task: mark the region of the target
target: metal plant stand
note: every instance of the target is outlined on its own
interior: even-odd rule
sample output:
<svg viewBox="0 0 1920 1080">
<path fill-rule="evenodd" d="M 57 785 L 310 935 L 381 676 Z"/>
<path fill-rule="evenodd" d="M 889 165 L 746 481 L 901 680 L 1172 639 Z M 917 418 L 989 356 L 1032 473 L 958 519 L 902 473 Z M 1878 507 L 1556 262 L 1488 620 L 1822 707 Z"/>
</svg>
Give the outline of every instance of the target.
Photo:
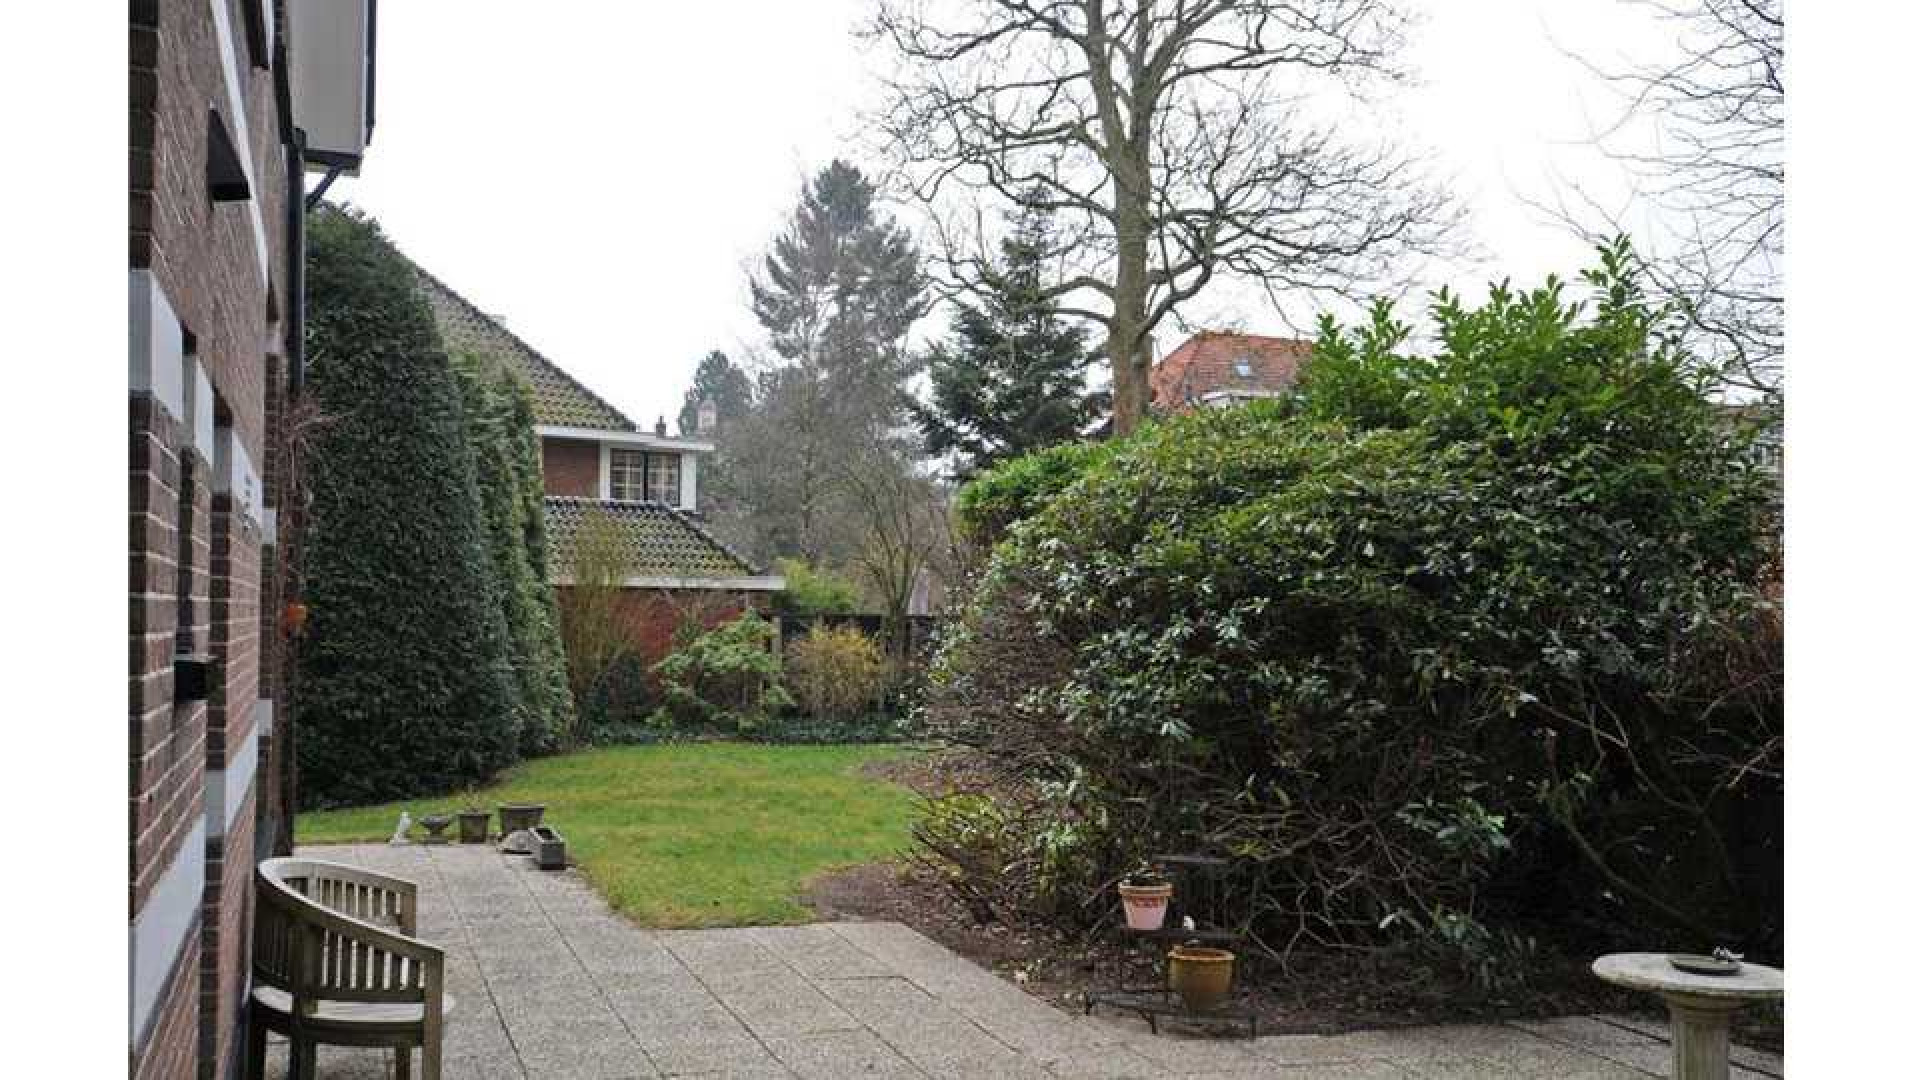
<svg viewBox="0 0 1920 1080">
<path fill-rule="evenodd" d="M 1159 1033 L 1158 1020 L 1164 1017 L 1199 1023 L 1216 1022 L 1246 1025 L 1248 1038 L 1258 1038 L 1258 1013 L 1232 999 L 1210 1009 L 1196 1010 L 1188 1007 L 1167 985 L 1167 948 L 1191 942 L 1233 950 L 1238 964 L 1245 965 L 1244 935 L 1208 924 L 1210 918 L 1224 909 L 1221 876 L 1229 865 L 1227 859 L 1195 855 L 1162 855 L 1152 861 L 1164 868 L 1175 886 L 1164 924 L 1157 930 L 1127 930 L 1140 944 L 1152 948 L 1156 985 L 1088 991 L 1084 1001 L 1084 1012 L 1090 1016 L 1097 1005 L 1140 1016 L 1155 1034 Z M 1184 929 L 1182 919 L 1192 916 L 1197 928 Z"/>
</svg>

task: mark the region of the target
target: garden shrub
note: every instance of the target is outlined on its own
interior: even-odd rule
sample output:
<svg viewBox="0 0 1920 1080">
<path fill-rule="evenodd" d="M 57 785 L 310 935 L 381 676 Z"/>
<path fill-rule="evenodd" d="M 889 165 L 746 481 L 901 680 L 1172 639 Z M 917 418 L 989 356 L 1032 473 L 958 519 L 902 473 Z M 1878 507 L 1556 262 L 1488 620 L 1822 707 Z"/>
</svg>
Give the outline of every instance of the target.
<svg viewBox="0 0 1920 1080">
<path fill-rule="evenodd" d="M 1209 851 L 1234 857 L 1245 925 L 1267 943 L 1431 946 L 1488 983 L 1529 952 L 1529 918 L 1546 909 L 1640 938 L 1779 948 L 1779 665 L 1765 578 L 1772 548 L 1764 479 L 1724 435 L 1713 407 L 1636 293 L 1625 252 L 1612 251 L 1589 280 L 1600 297 L 1590 313 L 1555 286 L 1522 295 L 1500 290 L 1474 311 L 1443 295 L 1434 306 L 1441 350 L 1430 359 L 1399 355 L 1406 334 L 1383 310 L 1359 332 L 1326 328 L 1300 403 L 1266 402 L 1169 419 L 1110 446 L 1003 538 L 936 666 L 930 723 L 980 748 L 1046 806 L 1049 828 L 1014 838 L 1033 871 L 1027 902 L 1066 917 L 1112 908 L 1059 903 L 1100 895 L 1118 874 L 1154 851 Z"/>
<path fill-rule="evenodd" d="M 496 360 L 479 354 L 455 353 L 451 359 L 462 390 L 463 406 L 485 523 L 492 576 L 497 583 L 522 710 L 520 753 L 535 754 L 553 749 L 572 732 L 575 720 L 546 555 L 543 476 L 530 394 L 522 380 Z"/>
<path fill-rule="evenodd" d="M 1013 524 L 1031 516 L 1050 499 L 1111 453 L 1111 443 L 1065 443 L 1005 461 L 979 474 L 961 488 L 955 499 L 955 516 L 969 540 L 985 549 L 999 542 Z"/>
<path fill-rule="evenodd" d="M 859 602 L 859 589 L 854 583 L 798 558 L 781 558 L 776 561 L 776 568 L 785 581 L 785 588 L 775 595 L 775 602 L 781 612 L 799 615 L 839 614 L 855 611 Z"/>
<path fill-rule="evenodd" d="M 654 715 L 656 727 L 682 733 L 750 734 L 765 725 L 771 711 L 793 704 L 779 682 L 779 661 L 774 649 L 775 627 L 750 609 L 735 619 L 708 630 L 687 635 L 653 670 L 661 684 L 661 705 Z"/>
<path fill-rule="evenodd" d="M 517 758 L 522 748 L 522 706 L 509 658 L 509 639 L 463 415 L 461 392 L 411 268 L 370 222 L 337 210 L 312 214 L 309 227 L 307 352 L 310 394 L 320 414 L 307 467 L 310 500 L 304 538 L 303 597 L 312 614 L 296 647 L 299 801 L 304 808 L 371 803 L 451 790 L 485 781 Z"/>
<path fill-rule="evenodd" d="M 816 720 L 839 721 L 873 710 L 889 683 L 887 661 L 873 641 L 854 626 L 832 627 L 817 622 L 808 633 L 787 645 L 785 661 L 785 687 L 797 704 Z"/>
</svg>

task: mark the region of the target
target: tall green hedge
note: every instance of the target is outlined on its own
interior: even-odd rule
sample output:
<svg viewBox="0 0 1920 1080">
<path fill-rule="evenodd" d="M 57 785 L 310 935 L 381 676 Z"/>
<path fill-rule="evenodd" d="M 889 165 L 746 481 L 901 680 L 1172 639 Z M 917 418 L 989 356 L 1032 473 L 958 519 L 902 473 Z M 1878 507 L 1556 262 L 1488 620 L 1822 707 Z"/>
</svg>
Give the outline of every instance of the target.
<svg viewBox="0 0 1920 1080">
<path fill-rule="evenodd" d="M 460 383 L 487 536 L 488 552 L 509 639 L 517 690 L 523 707 L 519 728 L 521 753 L 536 754 L 552 749 L 573 730 L 573 711 L 552 588 L 548 585 L 541 463 L 530 394 L 523 381 L 492 357 L 458 352 L 451 358 Z"/>
<path fill-rule="evenodd" d="M 312 807 L 373 802 L 447 790 L 485 780 L 516 759 L 521 748 L 522 702 L 509 660 L 509 635 L 487 545 L 487 530 L 465 426 L 460 389 L 413 271 L 368 219 L 325 209 L 309 220 L 307 349 L 310 393 L 321 415 L 309 456 L 310 503 L 303 590 L 311 615 L 298 649 L 300 732 L 296 743 L 302 805 Z"/>
</svg>

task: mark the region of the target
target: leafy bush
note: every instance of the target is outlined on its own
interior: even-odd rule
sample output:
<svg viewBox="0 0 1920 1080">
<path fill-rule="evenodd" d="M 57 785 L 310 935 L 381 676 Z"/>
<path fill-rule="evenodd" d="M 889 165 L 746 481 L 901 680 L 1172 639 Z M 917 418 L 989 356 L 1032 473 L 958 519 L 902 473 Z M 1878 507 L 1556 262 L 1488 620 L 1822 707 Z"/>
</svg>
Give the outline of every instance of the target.
<svg viewBox="0 0 1920 1080">
<path fill-rule="evenodd" d="M 985 549 L 996 544 L 1013 524 L 1032 516 L 1046 503 L 1110 453 L 1110 443 L 1065 443 L 1001 463 L 977 476 L 962 487 L 955 499 L 955 515 L 968 538 Z"/>
<path fill-rule="evenodd" d="M 321 211 L 309 223 L 307 346 L 311 393 L 322 415 L 308 465 L 310 501 L 304 545 L 304 597 L 313 613 L 296 650 L 299 796 L 303 808 L 372 803 L 450 790 L 486 780 L 518 757 L 523 747 L 523 705 L 509 659 L 509 639 L 457 383 L 413 272 L 370 222 L 336 211 Z"/>
<path fill-rule="evenodd" d="M 808 634 L 790 643 L 785 650 L 785 686 L 798 705 L 817 720 L 843 719 L 872 709 L 888 684 L 887 662 L 874 642 L 856 628 L 814 624 Z"/>
<path fill-rule="evenodd" d="M 779 661 L 774 651 L 775 627 L 750 610 L 735 619 L 685 639 L 652 669 L 662 684 L 662 704 L 655 714 L 655 726 L 677 732 L 749 734 L 766 724 L 770 711 L 793 704 L 779 683 Z"/>
<path fill-rule="evenodd" d="M 856 584 L 797 558 L 780 558 L 776 565 L 785 582 L 785 588 L 775 597 L 781 611 L 796 614 L 837 614 L 855 611 L 859 602 L 859 591 Z"/>
<path fill-rule="evenodd" d="M 1095 895 L 1118 873 L 1156 850 L 1211 851 L 1233 856 L 1245 923 L 1268 941 L 1373 945 L 1413 939 L 1458 954 L 1471 973 L 1492 980 L 1503 967 L 1484 958 L 1525 955 L 1524 918 L 1539 908 L 1592 917 L 1625 933 L 1778 948 L 1779 667 L 1764 630 L 1776 611 L 1761 585 L 1771 552 L 1766 492 L 1635 292 L 1624 253 L 1612 252 L 1590 279 L 1600 297 L 1591 314 L 1552 287 L 1467 310 L 1443 295 L 1434 307 L 1443 349 L 1431 359 L 1397 355 L 1404 333 L 1382 314 L 1357 334 L 1327 328 L 1300 406 L 1272 401 L 1174 418 L 1110 445 L 1001 542 L 937 666 L 931 721 L 1026 778 L 1054 826 L 1027 901 L 1072 915 L 1058 898 Z M 1058 461 L 1030 471 L 1058 478 Z"/>
</svg>

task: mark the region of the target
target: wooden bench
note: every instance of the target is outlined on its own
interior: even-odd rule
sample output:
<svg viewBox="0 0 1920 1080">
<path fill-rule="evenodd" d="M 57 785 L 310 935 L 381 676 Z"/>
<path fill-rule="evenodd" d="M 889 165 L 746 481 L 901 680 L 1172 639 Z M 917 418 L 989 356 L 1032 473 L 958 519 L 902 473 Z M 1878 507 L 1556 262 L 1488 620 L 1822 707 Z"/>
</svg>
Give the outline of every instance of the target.
<svg viewBox="0 0 1920 1080">
<path fill-rule="evenodd" d="M 412 1048 L 420 1047 L 424 1080 L 441 1079 L 443 1024 L 454 1003 L 444 988 L 444 951 L 417 938 L 417 886 L 411 882 L 344 865 L 301 858 L 280 858 L 264 861 L 257 869 L 247 1077 L 258 1080 L 264 1075 L 266 1031 L 284 1034 L 291 1043 L 289 1080 L 315 1080 L 315 1057 L 318 1044 L 393 1048 L 396 1080 L 408 1080 Z"/>
</svg>

